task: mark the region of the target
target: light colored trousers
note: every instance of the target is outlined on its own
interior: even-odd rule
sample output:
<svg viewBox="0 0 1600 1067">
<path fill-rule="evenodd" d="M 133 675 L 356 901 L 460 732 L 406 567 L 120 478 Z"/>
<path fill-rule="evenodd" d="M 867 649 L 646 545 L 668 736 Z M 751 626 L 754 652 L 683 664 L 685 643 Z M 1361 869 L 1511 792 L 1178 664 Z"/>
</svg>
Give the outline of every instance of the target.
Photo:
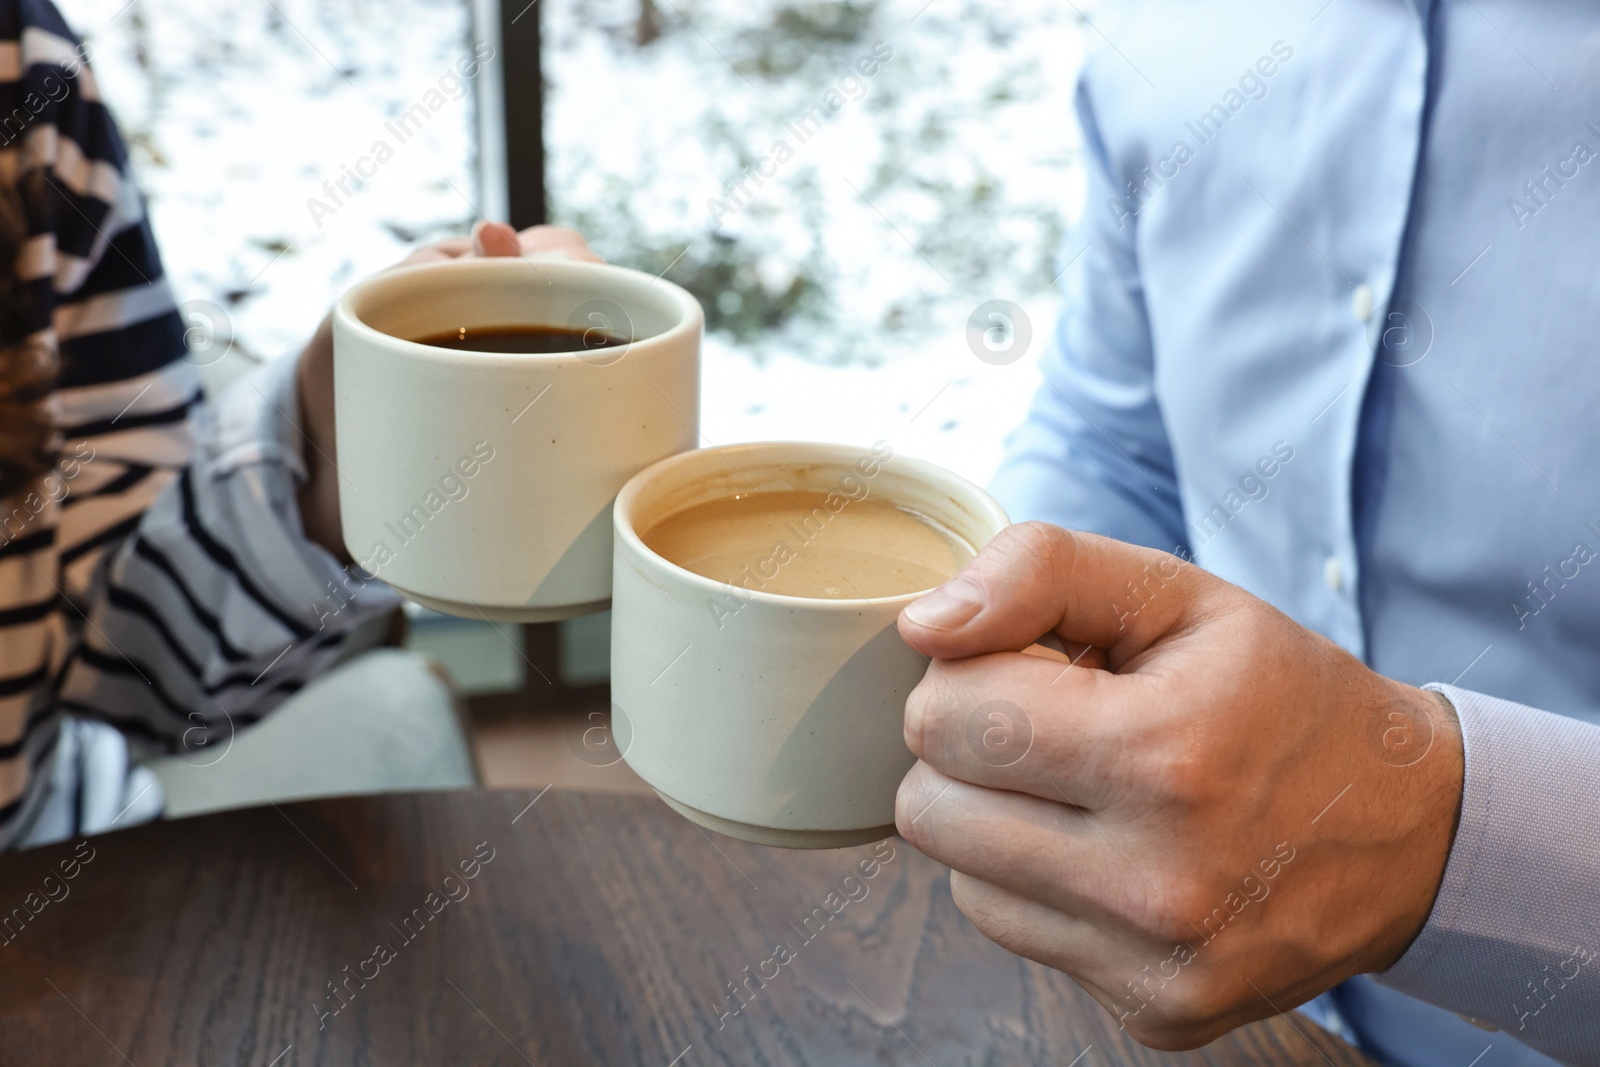
<svg viewBox="0 0 1600 1067">
<path fill-rule="evenodd" d="M 461 707 L 444 673 L 423 655 L 398 649 L 380 649 L 358 655 L 293 696 L 264 720 L 202 750 L 131 764 L 124 738 L 108 725 L 82 720 L 65 721 L 47 798 L 18 847 L 47 844 L 73 835 L 105 832 L 162 817 L 176 818 L 208 812 L 325 796 L 468 788 L 478 783 Z"/>
</svg>

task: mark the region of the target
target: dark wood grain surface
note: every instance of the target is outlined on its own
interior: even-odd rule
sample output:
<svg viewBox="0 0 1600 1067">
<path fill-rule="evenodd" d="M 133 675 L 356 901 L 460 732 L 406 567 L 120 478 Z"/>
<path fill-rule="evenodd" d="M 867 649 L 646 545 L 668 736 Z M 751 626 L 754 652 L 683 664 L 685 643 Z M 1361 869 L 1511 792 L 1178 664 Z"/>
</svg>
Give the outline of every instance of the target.
<svg viewBox="0 0 1600 1067">
<path fill-rule="evenodd" d="M 100 1064 L 304 1067 L 308 1065 L 738 1065 L 1191 1064 L 1358 1065 L 1367 1061 L 1299 1015 L 1275 1018 L 1183 1056 L 1153 1053 L 1130 1042 L 1103 1011 L 1059 974 L 1009 955 L 979 935 L 952 905 L 944 870 L 898 841 L 834 852 L 786 853 L 708 836 L 648 798 L 557 792 L 535 793 L 454 793 L 314 801 L 157 824 L 0 859 L 0 996 L 0 1062 L 27 1066 Z"/>
</svg>

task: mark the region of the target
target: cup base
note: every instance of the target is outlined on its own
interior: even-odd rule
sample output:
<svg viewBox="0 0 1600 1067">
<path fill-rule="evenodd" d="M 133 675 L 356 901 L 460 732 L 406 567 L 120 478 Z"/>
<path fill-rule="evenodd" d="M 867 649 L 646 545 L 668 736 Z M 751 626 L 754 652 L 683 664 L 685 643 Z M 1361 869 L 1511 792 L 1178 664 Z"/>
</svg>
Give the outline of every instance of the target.
<svg viewBox="0 0 1600 1067">
<path fill-rule="evenodd" d="M 866 829 L 840 830 L 790 830 L 759 826 L 722 818 L 681 803 L 657 790 L 657 795 L 671 808 L 695 824 L 729 837 L 765 846 L 809 850 L 836 849 L 871 843 L 894 836 L 896 828 L 893 823 Z"/>
<path fill-rule="evenodd" d="M 405 597 L 429 609 L 457 617 L 508 623 L 530 623 L 553 622 L 594 614 L 610 608 L 612 599 L 608 598 L 579 604 L 535 607 L 531 606 L 521 607 L 496 606 L 442 599 L 420 594 L 391 583 L 391 587 Z"/>
</svg>

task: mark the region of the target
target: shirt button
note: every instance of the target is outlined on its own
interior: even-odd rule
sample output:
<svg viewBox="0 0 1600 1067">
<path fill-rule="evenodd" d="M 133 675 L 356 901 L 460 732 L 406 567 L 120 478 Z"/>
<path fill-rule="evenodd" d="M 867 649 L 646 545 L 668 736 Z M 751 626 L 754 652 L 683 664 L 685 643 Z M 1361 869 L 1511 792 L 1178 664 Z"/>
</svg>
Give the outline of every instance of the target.
<svg viewBox="0 0 1600 1067">
<path fill-rule="evenodd" d="M 1364 323 L 1370 319 L 1374 308 L 1375 296 L 1373 288 L 1369 285 L 1363 284 L 1355 288 L 1352 295 L 1352 312 L 1357 321 Z"/>
<path fill-rule="evenodd" d="M 1336 594 L 1342 590 L 1342 565 L 1339 559 L 1333 555 L 1324 560 L 1323 571 L 1323 579 L 1327 587 Z"/>
</svg>

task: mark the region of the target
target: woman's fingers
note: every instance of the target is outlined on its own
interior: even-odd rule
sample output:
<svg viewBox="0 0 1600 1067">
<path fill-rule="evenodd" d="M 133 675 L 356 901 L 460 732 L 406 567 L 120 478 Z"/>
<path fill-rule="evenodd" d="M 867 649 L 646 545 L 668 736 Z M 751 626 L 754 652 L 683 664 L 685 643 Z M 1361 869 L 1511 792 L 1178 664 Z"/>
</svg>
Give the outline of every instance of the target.
<svg viewBox="0 0 1600 1067">
<path fill-rule="evenodd" d="M 483 220 L 475 224 L 470 236 L 450 238 L 416 248 L 399 266 L 441 262 L 470 257 L 493 258 L 517 256 L 556 256 L 578 261 L 604 262 L 589 246 L 583 236 L 574 230 L 553 226 L 534 226 L 518 232 L 506 223 Z"/>
<path fill-rule="evenodd" d="M 523 249 L 516 231 L 509 224 L 485 221 L 481 221 L 474 226 L 472 233 L 472 254 L 481 257 L 504 257 L 522 254 Z"/>
<path fill-rule="evenodd" d="M 458 258 L 471 252 L 472 248 L 472 237 L 458 237 L 431 243 L 415 249 L 396 266 L 406 266 L 443 261 Z"/>
<path fill-rule="evenodd" d="M 582 234 L 567 228 L 546 225 L 532 227 L 524 230 L 519 234 L 521 253 L 526 254 L 564 254 L 573 259 L 592 262 L 604 262 L 588 245 Z"/>
</svg>

